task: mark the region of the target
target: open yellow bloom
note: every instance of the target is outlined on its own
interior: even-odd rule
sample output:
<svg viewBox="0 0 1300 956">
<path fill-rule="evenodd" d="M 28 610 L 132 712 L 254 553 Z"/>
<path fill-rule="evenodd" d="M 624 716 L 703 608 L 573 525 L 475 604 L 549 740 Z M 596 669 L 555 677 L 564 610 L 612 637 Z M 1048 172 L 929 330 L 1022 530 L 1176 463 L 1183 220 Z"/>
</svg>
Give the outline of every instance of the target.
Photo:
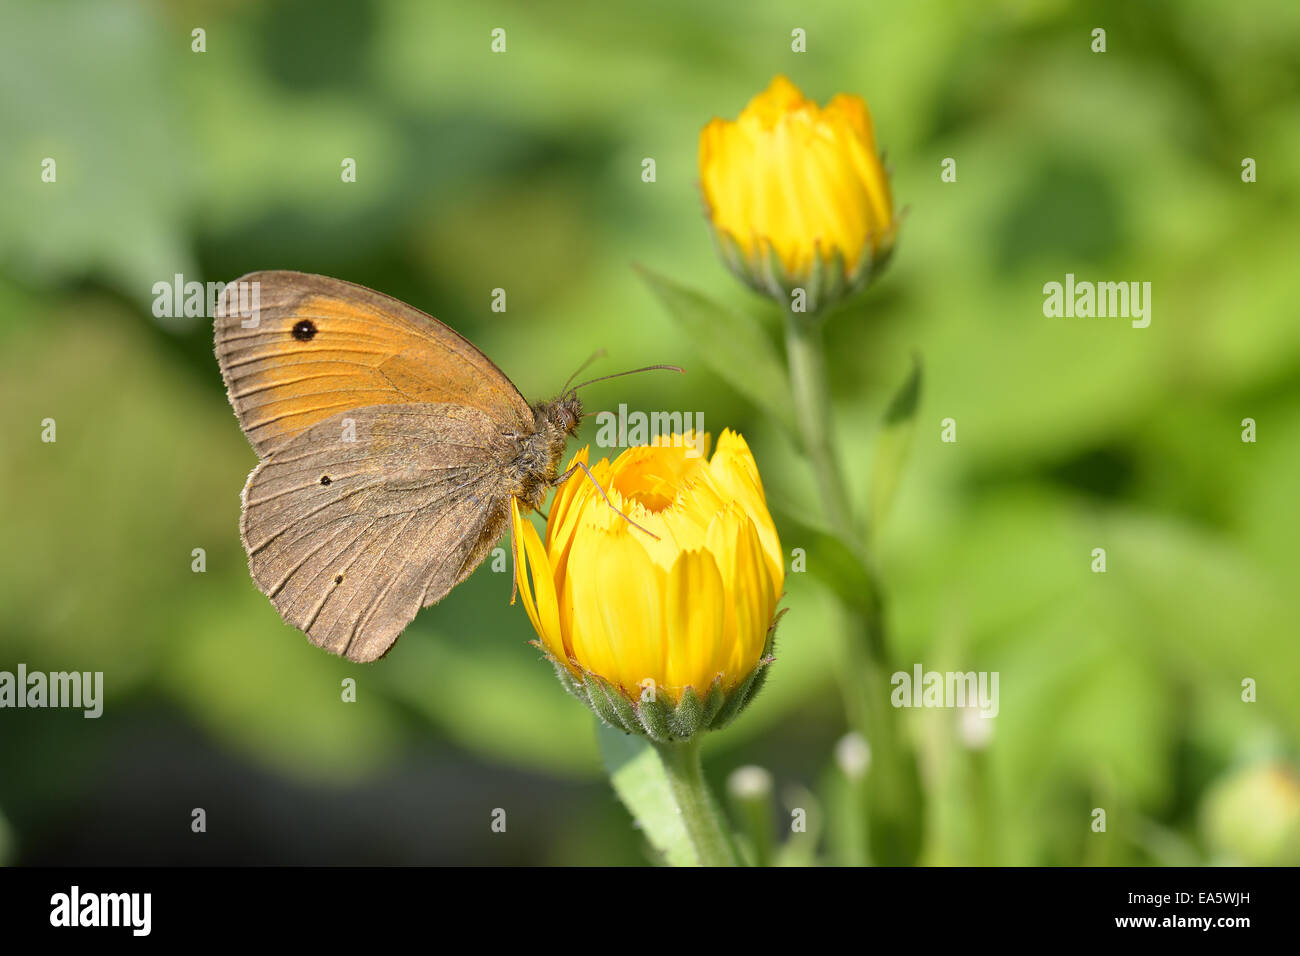
<svg viewBox="0 0 1300 956">
<path fill-rule="evenodd" d="M 707 714 L 750 685 L 764 659 L 784 576 L 781 548 L 753 457 L 741 436 L 725 430 L 711 459 L 707 456 L 708 436 L 680 436 L 624 451 L 612 464 L 603 458 L 591 471 L 616 508 L 658 537 L 658 541 L 631 525 L 609 505 L 581 469 L 557 491 L 549 515 L 545 545 L 532 524 L 512 505 L 516 576 L 525 607 L 544 647 L 571 691 L 586 699 L 593 686 L 604 685 L 592 707 L 608 720 L 609 693 L 617 697 L 612 706 L 626 717 L 630 707 L 644 724 L 647 701 L 674 709 L 688 696 Z M 573 460 L 588 460 L 585 447 Z M 690 736 L 684 726 L 674 736 Z"/>
<path fill-rule="evenodd" d="M 701 132 L 699 148 L 700 179 L 708 215 L 729 265 L 766 295 L 783 296 L 793 287 L 820 283 L 824 299 L 841 296 L 864 284 L 892 249 L 897 226 L 888 177 L 877 152 L 871 116 L 865 101 L 857 95 L 836 94 L 824 108 L 807 99 L 786 76 L 777 75 L 766 90 L 752 99 L 734 122 L 715 118 Z"/>
</svg>

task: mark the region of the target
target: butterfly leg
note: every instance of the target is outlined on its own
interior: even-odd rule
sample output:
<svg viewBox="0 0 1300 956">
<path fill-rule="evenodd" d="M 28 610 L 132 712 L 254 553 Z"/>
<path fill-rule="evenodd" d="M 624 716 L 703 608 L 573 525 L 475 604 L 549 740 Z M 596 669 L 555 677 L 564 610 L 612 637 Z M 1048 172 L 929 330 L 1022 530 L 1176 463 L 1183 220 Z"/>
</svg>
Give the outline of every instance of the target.
<svg viewBox="0 0 1300 956">
<path fill-rule="evenodd" d="M 511 607 L 515 604 L 518 594 L 518 580 L 515 562 L 516 561 L 515 538 L 514 523 L 510 522 L 510 529 L 511 576 L 512 586 L 512 592 L 510 602 Z"/>
<path fill-rule="evenodd" d="M 614 505 L 605 490 L 595 478 L 585 463 L 578 461 L 553 482 L 557 486 L 561 485 L 579 468 L 583 471 L 595 486 L 609 507 L 626 520 L 629 524 L 658 541 L 659 537 L 636 522 Z"/>
</svg>

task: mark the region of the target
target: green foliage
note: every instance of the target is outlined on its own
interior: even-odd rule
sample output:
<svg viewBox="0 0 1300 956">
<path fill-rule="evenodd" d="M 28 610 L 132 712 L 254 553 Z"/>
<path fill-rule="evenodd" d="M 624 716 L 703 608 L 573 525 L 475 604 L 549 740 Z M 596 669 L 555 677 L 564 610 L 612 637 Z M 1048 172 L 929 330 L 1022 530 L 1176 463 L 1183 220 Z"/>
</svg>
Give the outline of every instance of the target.
<svg viewBox="0 0 1300 956">
<path fill-rule="evenodd" d="M 602 757 L 612 785 L 622 801 L 644 828 L 645 837 L 654 851 L 670 866 L 698 866 L 699 860 L 689 839 L 680 813 L 674 800 L 658 754 L 647 738 L 622 732 L 597 720 L 597 729 Z"/>
<path fill-rule="evenodd" d="M 795 428 L 790 403 L 790 387 L 784 366 L 774 347 L 751 318 L 717 305 L 698 293 L 646 268 L 640 268 L 639 272 L 683 332 L 696 346 L 699 354 L 711 370 L 792 433 Z"/>
<path fill-rule="evenodd" d="M 878 535 L 884 523 L 903 473 L 915 427 L 915 421 L 921 397 L 922 367 L 919 358 L 914 360 L 912 371 L 886 408 L 881 432 L 874 450 L 869 508 L 869 526 L 873 535 Z"/>
<path fill-rule="evenodd" d="M 763 693 L 733 726 L 705 741 L 708 774 L 755 761 L 827 802 L 827 840 L 842 800 L 824 792 L 845 712 L 835 689 L 845 605 L 870 606 L 856 557 L 817 523 L 806 462 L 793 450 L 787 382 L 769 319 L 715 258 L 695 187 L 697 131 L 712 115 L 733 115 L 780 70 L 822 101 L 841 89 L 868 97 L 907 217 L 890 270 L 826 327 L 839 444 L 860 514 L 870 515 L 899 666 L 1001 672 L 1002 707 L 986 750 L 971 751 L 948 710 L 898 714 L 924 756 L 928 863 L 1147 863 L 1227 855 L 1237 832 L 1215 815 L 1256 798 L 1220 784 L 1258 757 L 1248 742 L 1270 740 L 1270 759 L 1294 767 L 1300 747 L 1296 475 L 1300 473 L 1300 330 L 1294 293 L 1295 209 L 1300 197 L 1300 11 L 1293 2 L 1158 4 L 830 4 L 800 10 L 810 53 L 790 52 L 788 4 L 659 3 L 652 14 L 588 0 L 553 7 L 495 0 L 457 9 L 408 0 L 357 4 L 343 21 L 304 2 L 228 5 L 13 3 L 0 38 L 0 177 L 6 189 L 0 220 L 0 510 L 0 668 L 105 670 L 109 699 L 91 736 L 55 715 L 19 726 L 0 714 L 0 806 L 11 827 L 10 860 L 23 862 L 29 838 L 71 820 L 73 800 L 113 775 L 110 742 L 140 732 L 127 715 L 145 711 L 275 785 L 358 786 L 388 779 L 432 748 L 493 795 L 560 787 L 566 809 L 541 818 L 538 844 L 511 844 L 512 862 L 637 860 L 643 837 L 614 812 L 585 708 L 561 692 L 502 573 L 487 566 L 414 625 L 384 662 L 360 668 L 329 659 L 284 625 L 250 582 L 237 531 L 239 491 L 254 459 L 223 396 L 206 321 L 152 317 L 152 284 L 176 274 L 213 282 L 265 267 L 316 270 L 377 287 L 439 316 L 480 345 L 533 400 L 549 396 L 590 351 L 609 349 L 608 372 L 659 361 L 688 366 L 689 376 L 637 376 L 591 387 L 590 408 L 694 409 L 751 441 L 788 555 L 804 548 L 809 573 L 789 573 L 775 661 Z M 1042 316 L 1042 285 L 1065 276 L 1153 282 L 1152 326 Z M 912 416 L 884 414 L 907 375 L 915 354 L 925 361 L 924 397 Z M 1272 832 L 1249 834 L 1249 859 L 1277 859 Z M 1088 814 L 1111 806 L 1111 840 L 1092 839 Z M 1088 52 L 1092 21 L 1110 23 L 1110 53 Z M 208 53 L 190 53 L 190 19 L 207 27 Z M 505 25 L 510 52 L 489 53 L 489 30 Z M 57 158 L 58 183 L 40 181 L 42 158 Z M 957 158 L 957 183 L 940 182 L 942 158 Z M 342 158 L 357 159 L 358 182 L 340 182 Z M 489 310 L 494 287 L 508 289 L 508 312 Z M 1258 182 L 1240 181 L 1244 156 L 1258 160 Z M 1107 573 L 1089 570 L 1094 547 L 1107 548 Z M 358 680 L 357 704 L 339 700 L 345 677 Z M 57 443 L 39 441 L 44 418 L 57 419 Z M 945 417 L 957 420 L 957 442 L 938 440 Z M 1241 702 L 1242 679 L 1258 681 L 1258 701 Z M 639 178 L 645 156 L 657 159 L 657 182 Z M 1258 422 L 1258 442 L 1240 441 L 1246 417 Z M 207 572 L 190 570 L 196 547 L 206 549 Z"/>
</svg>

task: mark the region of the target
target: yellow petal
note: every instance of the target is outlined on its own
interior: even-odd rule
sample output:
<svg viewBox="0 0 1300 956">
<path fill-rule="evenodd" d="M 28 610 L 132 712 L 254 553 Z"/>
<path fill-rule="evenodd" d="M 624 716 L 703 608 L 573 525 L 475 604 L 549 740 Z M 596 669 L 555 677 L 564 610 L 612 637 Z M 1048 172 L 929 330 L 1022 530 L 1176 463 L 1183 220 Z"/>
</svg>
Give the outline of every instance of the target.
<svg viewBox="0 0 1300 956">
<path fill-rule="evenodd" d="M 627 531 L 603 531 L 583 528 L 571 558 L 575 563 L 568 578 L 574 601 L 573 653 L 582 665 L 634 694 L 646 678 L 663 685 L 664 648 L 662 618 L 666 574 L 653 563 L 638 541 Z"/>
<path fill-rule="evenodd" d="M 738 641 L 732 650 L 731 669 L 739 680 L 755 668 L 762 655 L 768 631 L 775 613 L 778 594 L 774 590 L 757 530 L 752 520 L 745 520 L 737 544 L 734 584 L 738 614 Z"/>
<path fill-rule="evenodd" d="M 728 658 L 726 666 L 728 686 L 733 686 L 756 666 L 761 654 L 776 602 L 763 551 L 753 522 L 735 505 L 730 505 L 710 524 L 708 549 L 714 556 L 722 577 L 724 589 L 729 598 L 725 606 Z"/>
<path fill-rule="evenodd" d="M 665 682 L 676 700 L 687 686 L 694 687 L 699 694 L 705 695 L 715 676 L 724 670 L 730 655 L 725 629 L 725 605 L 727 601 L 720 572 L 712 555 L 703 551 L 686 551 L 679 556 L 669 576 L 665 612 L 666 671 Z"/>
<path fill-rule="evenodd" d="M 701 186 L 714 228 L 730 236 L 752 261 L 773 252 L 790 278 L 805 279 L 818 259 L 839 253 L 847 270 L 854 266 L 869 243 L 876 253 L 893 243 L 894 216 L 889 181 L 877 155 L 872 118 L 863 97 L 839 93 L 822 108 L 805 97 L 789 79 L 778 74 L 764 91 L 753 98 L 733 123 L 715 118 L 701 132 L 699 152 Z"/>
<path fill-rule="evenodd" d="M 552 503 L 547 525 L 547 551 L 557 569 L 563 565 L 563 555 L 567 551 L 577 527 L 587 512 L 588 503 L 592 498 L 599 499 L 601 494 L 592 479 L 599 483 L 608 476 L 608 461 L 603 459 L 590 469 L 592 477 L 580 469 L 574 472 L 557 493 Z M 573 458 L 585 462 L 586 448 Z"/>
<path fill-rule="evenodd" d="M 802 251 L 810 249 L 818 233 L 817 223 L 811 219 L 812 210 L 806 196 L 807 188 L 805 169 L 800 157 L 804 148 L 805 131 L 792 123 L 781 123 L 774 129 L 772 140 L 772 173 L 775 191 L 780 195 L 780 203 L 783 208 L 783 223 L 775 228 L 783 228 L 786 252 L 783 258 L 788 269 L 801 273 L 811 265 L 811 256 L 804 255 Z M 768 233 L 777 236 L 781 233 Z"/>
<path fill-rule="evenodd" d="M 648 678 L 673 702 L 687 685 L 704 694 L 718 673 L 730 690 L 757 665 L 782 581 L 781 553 L 752 455 L 742 437 L 725 430 L 711 459 L 690 454 L 681 440 L 625 450 L 613 463 L 603 459 L 591 469 L 598 485 L 578 471 L 554 495 L 545 546 L 514 501 L 511 515 L 519 585 L 529 617 L 548 649 L 636 695 Z M 656 539 L 628 523 L 620 512 L 652 531 Z M 573 460 L 587 460 L 585 448 Z"/>
<path fill-rule="evenodd" d="M 879 238 L 888 233 L 893 221 L 892 199 L 888 178 L 878 157 L 869 146 L 851 138 L 846 144 L 848 155 L 867 198 L 870 218 L 869 225 L 875 242 L 879 243 Z"/>
<path fill-rule="evenodd" d="M 731 234 L 746 252 L 753 231 L 748 199 L 749 184 L 752 180 L 753 145 L 748 136 L 736 123 L 715 119 L 703 131 L 701 141 L 701 186 L 711 219 L 716 227 Z"/>
<path fill-rule="evenodd" d="M 875 152 L 875 147 L 873 123 L 868 105 L 861 96 L 839 93 L 832 97 L 823 110 L 823 115 L 833 121 L 842 121 L 854 131 L 869 152 Z"/>
<path fill-rule="evenodd" d="M 571 477 L 573 498 L 559 523 L 553 519 L 548 525 L 547 551 L 554 571 L 555 592 L 564 598 L 560 602 L 559 613 L 561 629 L 570 645 L 574 631 L 575 610 L 568 581 L 572 563 L 570 559 L 576 543 L 585 536 L 589 542 L 593 528 L 606 526 L 602 522 L 609 510 L 600 489 L 608 485 L 610 478 L 610 465 L 607 459 L 601 459 L 591 470 L 592 474 L 590 478 L 580 470 Z"/>
<path fill-rule="evenodd" d="M 512 544 L 514 551 L 516 579 L 525 608 L 536 632 L 552 655 L 563 662 L 567 662 L 568 656 L 558 618 L 558 605 L 550 563 L 534 525 L 523 517 L 516 498 L 511 498 Z"/>
<path fill-rule="evenodd" d="M 804 96 L 797 86 L 784 75 L 778 73 L 765 90 L 750 100 L 741 116 L 756 120 L 765 126 L 770 126 L 780 121 L 788 112 L 813 105 Z"/>
<path fill-rule="evenodd" d="M 687 459 L 684 449 L 663 448 L 651 445 L 632 448 L 619 456 L 612 469 L 611 487 L 618 490 L 622 498 L 640 501 L 648 510 L 657 511 L 671 505 L 685 474 L 699 465 Z"/>
<path fill-rule="evenodd" d="M 784 556 L 778 534 L 767 506 L 760 476 L 748 445 L 739 434 L 725 429 L 709 467 L 713 481 L 730 499 L 737 502 L 755 523 L 766 558 L 774 591 L 778 596 L 783 592 Z"/>
<path fill-rule="evenodd" d="M 549 510 L 548 527 L 548 539 L 552 525 L 562 525 L 574 502 L 585 478 L 580 468 L 572 474 L 556 491 Z M 579 463 L 587 464 L 589 460 L 589 446 L 585 446 L 573 455 L 565 467 L 566 472 Z"/>
<path fill-rule="evenodd" d="M 857 259 L 869 233 L 869 206 L 865 189 L 852 165 L 847 152 L 835 138 L 822 136 L 813 140 L 803 158 L 807 165 L 810 201 L 817 211 L 822 228 L 823 250 L 839 250 L 849 266 Z"/>
</svg>

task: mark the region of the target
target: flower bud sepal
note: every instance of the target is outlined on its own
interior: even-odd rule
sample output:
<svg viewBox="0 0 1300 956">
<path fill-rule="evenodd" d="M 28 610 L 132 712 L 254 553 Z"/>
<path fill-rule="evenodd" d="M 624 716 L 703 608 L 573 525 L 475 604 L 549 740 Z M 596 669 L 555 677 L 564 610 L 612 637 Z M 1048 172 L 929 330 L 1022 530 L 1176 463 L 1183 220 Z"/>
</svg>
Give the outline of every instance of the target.
<svg viewBox="0 0 1300 956">
<path fill-rule="evenodd" d="M 565 689 L 584 703 L 605 723 L 617 730 L 646 737 L 659 744 L 679 743 L 690 740 L 706 730 L 721 729 L 737 717 L 754 698 L 766 679 L 768 666 L 773 660 L 772 651 L 776 626 L 785 609 L 778 612 L 768 630 L 763 654 L 754 669 L 729 691 L 723 690 L 722 675 L 718 675 L 702 695 L 689 685 L 673 703 L 652 684 L 648 684 L 634 697 L 624 688 L 573 663 L 559 661 L 539 640 L 531 642 L 554 667 L 558 678 Z"/>
<path fill-rule="evenodd" d="M 863 293 L 885 269 L 893 255 L 898 222 L 894 222 L 884 239 L 872 237 L 865 244 L 855 262 L 847 263 L 841 250 L 824 248 L 816 242 L 810 268 L 795 273 L 785 267 L 771 242 L 760 237 L 751 242 L 752 253 L 747 254 L 734 237 L 715 227 L 710 230 L 720 257 L 734 275 L 757 293 L 772 300 L 783 309 L 790 310 L 796 290 L 802 290 L 801 310 L 811 318 L 827 315 L 834 307 Z"/>
</svg>

